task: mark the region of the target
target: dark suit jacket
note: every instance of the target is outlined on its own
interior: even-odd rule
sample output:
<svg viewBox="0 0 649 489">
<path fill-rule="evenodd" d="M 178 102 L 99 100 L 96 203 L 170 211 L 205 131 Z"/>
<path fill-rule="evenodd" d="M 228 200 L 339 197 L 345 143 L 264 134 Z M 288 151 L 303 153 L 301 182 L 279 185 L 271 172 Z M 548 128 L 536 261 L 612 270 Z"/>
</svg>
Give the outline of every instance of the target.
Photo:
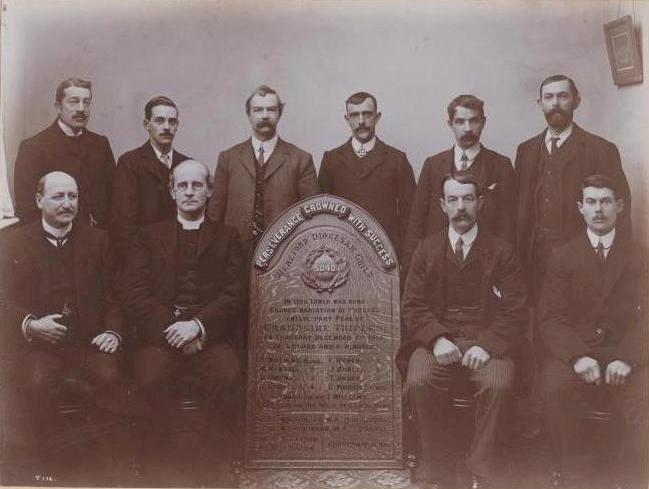
<svg viewBox="0 0 649 489">
<path fill-rule="evenodd" d="M 525 288 L 517 258 L 512 245 L 479 228 L 478 236 L 465 260 L 464 267 L 480 257 L 485 265 L 481 284 L 482 298 L 478 306 L 482 330 L 476 343 L 485 349 L 493 356 L 510 356 L 523 342 L 528 319 Z M 421 240 L 413 256 L 402 301 L 402 318 L 405 325 L 404 341 L 397 356 L 397 362 L 404 373 L 410 355 L 417 347 L 432 348 L 434 340 L 441 336 L 450 334 L 443 317 L 446 306 L 444 302 L 445 272 L 447 260 L 455 258 L 448 242 L 448 232 L 446 228 L 440 232 Z"/>
<path fill-rule="evenodd" d="M 625 209 L 618 219 L 618 232 L 629 235 L 631 231 L 630 214 L 631 203 L 628 183 L 622 169 L 619 152 L 615 145 L 582 129 L 575 124 L 570 138 L 574 140 L 559 177 L 561 183 L 557 193 L 560 199 L 561 219 L 561 241 L 564 242 L 585 230 L 585 224 L 582 216 L 579 212 L 576 203 L 581 197 L 581 183 L 584 177 L 597 173 L 606 174 L 613 178 L 621 190 L 621 196 L 625 201 Z M 518 196 L 516 230 L 516 241 L 523 268 L 527 270 L 532 251 L 534 245 L 538 194 L 540 190 L 540 163 L 545 136 L 544 132 L 520 144 L 518 148 L 515 163 L 515 171 L 518 184 Z"/>
<path fill-rule="evenodd" d="M 372 167 L 361 166 L 354 154 L 350 139 L 340 147 L 324 153 L 318 176 L 321 191 L 348 199 L 364 208 L 383 226 L 398 254 L 400 253 L 407 225 L 411 202 L 415 187 L 414 173 L 405 153 L 384 143 L 377 138 L 375 147 L 371 153 L 376 153 Z"/>
<path fill-rule="evenodd" d="M 604 265 L 598 260 L 585 231 L 581 233 L 562 246 L 555 249 L 551 259 L 539 305 L 539 330 L 545 352 L 569 363 L 581 356 L 588 355 L 607 363 L 617 358 L 632 364 L 645 364 L 647 360 L 647 287 L 649 278 L 645 251 L 629 240 L 617 234 Z"/>
<path fill-rule="evenodd" d="M 515 207 L 517 191 L 512 163 L 508 158 L 482 146 L 474 164 L 476 168 L 476 176 L 484 191 L 484 203 L 479 215 L 480 227 L 510 242 L 514 242 Z M 440 199 L 442 195 L 442 184 L 444 177 L 454 171 L 454 152 L 453 148 L 426 159 L 421 172 L 412 205 L 405 246 L 405 255 L 408 262 L 420 239 L 439 231 L 448 225 L 448 219 L 440 207 Z"/>
<path fill-rule="evenodd" d="M 39 179 L 46 174 L 53 171 L 62 171 L 69 174 L 75 178 L 79 187 L 79 221 L 90 222 L 90 213 L 100 228 L 107 228 L 111 194 L 111 186 L 115 163 L 108 139 L 104 136 L 85 130 L 83 134 L 77 138 L 72 138 L 65 135 L 56 122 L 34 136 L 23 141 L 20 145 L 15 165 L 14 191 L 16 216 L 20 218 L 23 224 L 41 220 L 41 213 L 35 202 L 35 196 Z"/>
<path fill-rule="evenodd" d="M 76 303 L 78 318 L 78 336 L 89 341 L 99 333 L 109 330 L 122 334 L 121 313 L 112 298 L 114 283 L 114 262 L 106 233 L 79 222 L 75 222 L 73 230 L 74 236 L 74 285 L 76 292 Z M 29 314 L 39 317 L 62 312 L 45 310 L 45 304 L 40 301 L 42 295 L 37 292 L 46 265 L 46 256 L 43 252 L 42 244 L 44 239 L 42 225 L 39 221 L 18 228 L 2 235 L 2 248 L 0 258 L 0 305 L 3 311 L 3 327 L 11 328 L 6 337 L 18 341 L 22 341 L 21 325 L 24 318 Z"/>
<path fill-rule="evenodd" d="M 163 330 L 177 320 L 173 313 L 176 283 L 177 247 L 179 225 L 175 218 L 143 227 L 140 236 L 129 250 L 126 269 L 122 278 L 121 290 L 126 314 L 136 325 L 138 339 L 145 344 L 165 345 Z M 242 295 L 240 272 L 243 265 L 241 245 L 234 229 L 206 219 L 201 227 L 201 233 L 199 241 L 198 277 L 202 308 L 193 316 L 201 321 L 206 330 L 208 342 L 230 341 L 238 332 L 233 329 L 237 315 L 241 313 Z"/>
<path fill-rule="evenodd" d="M 119 158 L 113 181 L 113 191 L 110 222 L 110 232 L 112 240 L 117 249 L 124 250 L 135 237 L 138 229 L 143 226 L 175 217 L 177 212 L 175 203 L 169 193 L 169 181 L 170 171 L 158 159 L 152 145 L 148 140 L 140 147 L 125 153 Z M 174 150 L 172 164 L 172 168 L 190 158 Z"/>
<path fill-rule="evenodd" d="M 213 193 L 208 206 L 208 215 L 215 221 L 223 220 L 226 225 L 234 227 L 244 243 L 250 241 L 255 189 L 255 170 L 254 155 L 251 140 L 249 139 L 220 153 L 214 175 L 214 184 Z M 296 202 L 319 193 L 316 173 L 311 155 L 296 146 L 279 139 L 270 159 L 266 163 L 264 201 L 264 218 L 267 226 L 281 213 Z"/>
</svg>

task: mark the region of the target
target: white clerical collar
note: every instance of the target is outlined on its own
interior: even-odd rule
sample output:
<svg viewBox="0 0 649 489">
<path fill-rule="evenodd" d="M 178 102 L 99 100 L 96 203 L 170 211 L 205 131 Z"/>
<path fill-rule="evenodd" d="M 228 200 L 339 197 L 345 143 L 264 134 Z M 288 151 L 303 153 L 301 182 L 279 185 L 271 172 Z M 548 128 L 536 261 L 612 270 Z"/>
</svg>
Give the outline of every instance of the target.
<svg viewBox="0 0 649 489">
<path fill-rule="evenodd" d="M 449 241 L 454 250 L 456 243 L 461 236 L 464 244 L 464 256 L 466 257 L 477 236 L 478 232 L 478 226 L 476 222 L 472 228 L 461 235 L 449 224 L 448 231 L 448 235 Z"/>
<path fill-rule="evenodd" d="M 205 215 L 204 213 L 199 219 L 195 220 L 189 220 L 184 218 L 179 214 L 177 214 L 177 220 L 181 225 L 183 230 L 198 230 L 205 219 Z"/>
<path fill-rule="evenodd" d="M 54 227 L 49 224 L 42 218 L 42 226 L 45 231 L 51 235 L 58 238 L 62 237 L 69 233 L 72 229 L 73 223 L 71 222 L 63 228 L 58 228 Z"/>
<path fill-rule="evenodd" d="M 461 159 L 463 152 L 467 157 L 467 168 L 469 168 L 473 163 L 475 159 L 481 150 L 481 146 L 479 142 L 477 142 L 468 148 L 464 149 L 457 146 L 457 144 L 454 145 L 454 160 L 456 169 L 460 170 L 462 165 Z"/>
<path fill-rule="evenodd" d="M 262 141 L 258 139 L 253 135 L 251 139 L 255 158 L 258 158 L 259 153 L 259 149 L 263 144 L 264 152 L 264 163 L 268 161 L 272 154 L 275 148 L 278 141 L 278 134 L 275 134 L 272 138 L 266 141 Z"/>
<path fill-rule="evenodd" d="M 160 162 L 164 164 L 162 157 L 164 153 L 161 152 L 154 144 L 149 141 L 151 146 L 153 149 L 155 153 L 157 158 Z M 169 168 L 171 168 L 172 163 L 173 159 L 173 149 L 169 149 L 171 150 L 167 153 L 168 157 L 168 165 L 165 165 Z"/>
<path fill-rule="evenodd" d="M 82 128 L 77 132 L 75 133 L 73 129 L 66 124 L 59 118 L 58 120 L 57 118 L 57 123 L 59 127 L 64 133 L 66 136 L 73 137 L 77 137 L 81 136 L 83 132 L 83 128 Z"/>
<path fill-rule="evenodd" d="M 560 133 L 555 135 L 551 131 L 549 127 L 547 128 L 545 136 L 545 143 L 547 148 L 551 153 L 551 147 L 552 145 L 551 140 L 554 136 L 558 138 L 557 143 L 557 147 L 561 147 L 561 146 L 569 137 L 572 134 L 573 130 L 574 123 L 572 123 Z"/>
<path fill-rule="evenodd" d="M 606 254 L 612 245 L 614 241 L 615 237 L 615 228 L 606 234 L 601 236 L 596 234 L 589 228 L 587 228 L 587 234 L 590 242 L 593 248 L 597 248 L 599 242 L 601 241 L 604 247 Z"/>
<path fill-rule="evenodd" d="M 365 151 L 364 153 L 365 155 L 374 149 L 376 142 L 376 135 L 370 141 L 363 143 L 359 141 L 354 137 L 352 137 L 352 146 L 354 151 L 357 155 L 361 155 L 361 147 L 363 147 Z"/>
</svg>

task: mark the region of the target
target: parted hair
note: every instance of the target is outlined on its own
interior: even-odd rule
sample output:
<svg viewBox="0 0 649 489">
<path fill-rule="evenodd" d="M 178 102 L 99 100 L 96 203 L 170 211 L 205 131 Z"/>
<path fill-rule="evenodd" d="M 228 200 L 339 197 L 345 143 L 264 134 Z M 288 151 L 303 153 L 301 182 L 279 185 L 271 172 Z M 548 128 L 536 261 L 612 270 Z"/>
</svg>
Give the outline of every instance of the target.
<svg viewBox="0 0 649 489">
<path fill-rule="evenodd" d="M 474 110 L 478 111 L 483 119 L 485 118 L 484 109 L 484 102 L 480 99 L 473 95 L 467 94 L 462 94 L 453 99 L 448 106 L 447 110 L 449 121 L 452 121 L 457 107 L 463 107 Z"/>
<path fill-rule="evenodd" d="M 273 94 L 277 96 L 278 102 L 278 108 L 279 114 L 281 117 L 284 105 L 278 93 L 272 88 L 266 85 L 261 85 L 256 88 L 246 100 L 245 107 L 247 115 L 250 115 L 250 111 L 251 109 L 250 105 L 252 98 L 256 95 L 265 96 L 269 94 Z"/>
<path fill-rule="evenodd" d="M 550 76 L 543 80 L 539 88 L 539 98 L 543 97 L 542 96 L 542 90 L 544 86 L 550 83 L 558 81 L 568 81 L 570 86 L 570 90 L 574 97 L 579 97 L 579 92 L 574 81 L 569 77 L 565 75 L 557 74 L 559 75 L 554 75 Z"/>
<path fill-rule="evenodd" d="M 345 104 L 345 108 L 346 112 L 349 104 L 357 105 L 369 98 L 371 99 L 374 105 L 375 112 L 379 113 L 378 112 L 378 106 L 376 98 L 371 93 L 360 91 L 362 92 L 357 92 L 351 95 L 346 99 Z"/>
<path fill-rule="evenodd" d="M 613 193 L 615 199 L 621 198 L 618 186 L 616 184 L 608 175 L 602 174 L 594 174 L 587 176 L 582 180 L 581 185 L 582 192 L 579 198 L 581 202 L 583 198 L 583 189 L 589 187 L 610 189 Z"/>
<path fill-rule="evenodd" d="M 144 114 L 147 121 L 151 119 L 152 109 L 156 106 L 162 105 L 175 108 L 177 112 L 179 112 L 176 104 L 169 98 L 165 96 L 156 96 L 147 102 L 144 108 Z"/>
<path fill-rule="evenodd" d="M 462 184 L 472 184 L 474 187 L 476 192 L 476 196 L 482 195 L 483 191 L 482 187 L 477 179 L 474 174 L 469 171 L 465 170 L 461 170 L 453 173 L 446 174 L 442 180 L 440 190 L 440 195 L 444 198 L 444 186 L 447 181 L 452 179 Z"/>
<path fill-rule="evenodd" d="M 56 90 L 55 99 L 56 103 L 60 104 L 63 100 L 65 96 L 65 89 L 72 87 L 76 87 L 85 88 L 91 91 L 91 97 L 92 93 L 91 82 L 80 78 L 68 78 L 59 84 Z"/>
</svg>

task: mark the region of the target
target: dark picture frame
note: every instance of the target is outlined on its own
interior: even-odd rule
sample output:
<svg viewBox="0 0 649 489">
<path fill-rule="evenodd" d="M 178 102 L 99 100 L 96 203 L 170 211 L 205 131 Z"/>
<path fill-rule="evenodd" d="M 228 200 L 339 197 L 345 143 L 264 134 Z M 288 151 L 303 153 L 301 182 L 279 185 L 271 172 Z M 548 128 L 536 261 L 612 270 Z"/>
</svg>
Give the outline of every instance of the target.
<svg viewBox="0 0 649 489">
<path fill-rule="evenodd" d="M 613 80 L 616 85 L 621 86 L 643 82 L 642 62 L 633 22 L 630 14 L 613 21 L 609 22 L 604 25 L 604 29 L 608 54 L 610 63 Z"/>
</svg>

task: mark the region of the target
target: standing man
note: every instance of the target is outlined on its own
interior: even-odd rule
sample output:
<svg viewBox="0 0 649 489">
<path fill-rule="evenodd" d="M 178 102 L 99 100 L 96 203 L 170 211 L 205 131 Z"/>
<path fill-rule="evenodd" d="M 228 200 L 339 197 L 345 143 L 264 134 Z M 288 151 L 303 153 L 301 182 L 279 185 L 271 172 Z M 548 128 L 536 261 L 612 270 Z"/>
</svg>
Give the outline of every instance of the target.
<svg viewBox="0 0 649 489">
<path fill-rule="evenodd" d="M 584 222 L 575 203 L 581 199 L 581 183 L 584 177 L 594 174 L 606 174 L 610 176 L 619 190 L 619 196 L 625 201 L 625 207 L 618 221 L 618 232 L 631 235 L 629 187 L 621 165 L 620 155 L 615 145 L 582 129 L 573 122 L 574 111 L 579 107 L 581 100 L 579 92 L 573 80 L 563 75 L 555 75 L 547 78 L 541 83 L 538 103 L 546 119 L 548 126 L 542 133 L 520 144 L 517 151 L 515 169 L 518 186 L 518 197 L 516 231 L 516 241 L 522 264 L 529 281 L 530 297 L 533 303 L 537 302 L 551 250 L 584 230 Z"/>
<path fill-rule="evenodd" d="M 446 175 L 461 171 L 467 171 L 474 175 L 483 191 L 483 206 L 479 217 L 482 228 L 509 242 L 513 242 L 514 234 L 516 190 L 514 172 L 511 162 L 508 158 L 485 147 L 479 141 L 486 122 L 483 101 L 472 95 L 460 95 L 451 101 L 447 109 L 448 117 L 447 123 L 455 138 L 455 144 L 451 149 L 427 158 L 423 166 L 412 205 L 405 248 L 408 261 L 419 240 L 429 235 L 436 233 L 448 225 L 447 217 L 438 204 L 441 197 L 442 181 Z"/>
<path fill-rule="evenodd" d="M 177 106 L 171 99 L 158 95 L 145 104 L 143 125 L 150 138 L 140 147 L 123 154 L 119 159 L 113 183 L 113 194 L 110 231 L 112 239 L 118 249 L 123 252 L 132 241 L 137 231 L 140 227 L 173 217 L 176 213 L 176 205 L 169 193 L 169 177 L 172 169 L 188 157 L 173 149 L 173 141 L 179 125 L 179 115 Z"/>
<path fill-rule="evenodd" d="M 121 336 L 121 313 L 112 300 L 113 284 L 113 263 L 106 233 L 76 220 L 79 197 L 77 184 L 71 176 L 62 172 L 51 172 L 42 177 L 37 184 L 36 206 L 41 212 L 41 220 L 21 227 L 5 235 L 0 260 L 0 302 L 3 314 L 3 328 L 8 329 L 4 339 L 12 345 L 12 353 L 18 356 L 16 375 L 22 393 L 26 394 L 31 421 L 34 430 L 37 461 L 36 475 L 57 474 L 62 468 L 56 460 L 61 448 L 56 444 L 65 438 L 64 426 L 58 418 L 59 393 L 62 379 L 72 378 L 89 386 L 80 390 L 89 406 L 91 416 L 105 432 L 97 439 L 105 451 L 104 476 L 119 478 L 95 480 L 101 485 L 111 485 L 128 475 L 128 452 L 133 442 L 128 437 L 130 421 L 127 417 L 127 389 L 119 367 Z"/>
<path fill-rule="evenodd" d="M 543 352 L 540 380 L 540 390 L 551 436 L 565 488 L 593 487 L 593 481 L 578 478 L 594 472 L 580 464 L 585 447 L 579 436 L 585 401 L 589 401 L 592 407 L 612 410 L 623 427 L 604 442 L 609 446 L 608 458 L 612 465 L 615 487 L 646 487 L 647 433 L 649 426 L 647 418 L 647 289 L 649 277 L 645 251 L 631 241 L 628 235 L 619 232 L 616 223 L 624 208 L 624 202 L 614 180 L 606 175 L 590 175 L 582 181 L 582 196 L 576 206 L 586 224 L 586 229 L 553 251 L 539 304 L 539 329 Z"/>
<path fill-rule="evenodd" d="M 476 489 L 485 487 L 493 473 L 493 465 L 503 425 L 502 418 L 512 392 L 515 368 L 511 355 L 523 338 L 527 320 L 526 293 L 517 258 L 512 245 L 483 229 L 477 221 L 478 213 L 484 202 L 477 179 L 470 172 L 462 171 L 442 179 L 440 205 L 451 225 L 434 235 L 422 239 L 415 251 L 407 278 L 402 304 L 402 312 L 406 329 L 404 339 L 396 360 L 402 372 L 407 372 L 405 390 L 414 413 L 420 436 L 421 460 L 416 478 L 428 487 L 455 487 L 457 458 L 462 456 L 472 480 L 466 487 Z M 458 434 L 450 421 L 449 392 L 469 389 L 476 400 L 475 432 L 468 451 L 460 453 L 453 449 Z"/>
<path fill-rule="evenodd" d="M 34 191 L 40 178 L 49 172 L 62 171 L 69 174 L 78 182 L 79 188 L 78 212 L 80 221 L 103 229 L 107 227 L 110 207 L 112 179 L 115 166 L 114 157 L 107 138 L 86 129 L 89 118 L 92 95 L 91 90 L 91 82 L 76 78 L 69 78 L 61 83 L 56 90 L 55 107 L 58 112 L 58 119 L 44 130 L 21 143 L 15 163 L 14 191 L 16 206 L 16 216 L 25 224 L 40 220 L 41 214 L 35 204 Z"/>
<path fill-rule="evenodd" d="M 164 469 L 174 470 L 167 477 L 200 477 L 213 461 L 210 457 L 232 455 L 236 441 L 241 438 L 237 415 L 239 411 L 241 368 L 234 347 L 238 332 L 236 319 L 240 313 L 242 300 L 240 273 L 242 266 L 242 250 L 235 230 L 205 216 L 207 200 L 212 193 L 207 166 L 192 160 L 186 160 L 172 169 L 171 194 L 177 206 L 177 214 L 171 219 L 145 226 L 129 251 L 123 279 L 123 297 L 127 316 L 137 329 L 137 342 L 133 357 L 137 399 L 149 408 L 151 414 L 144 427 L 144 468 L 149 475 L 162 477 L 148 482 L 154 485 L 203 485 L 206 481 L 183 479 L 165 479 Z M 186 388 L 193 380 L 202 402 L 202 418 L 193 425 L 188 425 L 178 409 L 178 389 Z M 208 433 L 216 433 L 219 439 L 208 445 Z M 181 444 L 176 437 L 183 432 L 186 438 Z"/>
<path fill-rule="evenodd" d="M 386 231 L 399 256 L 405 235 L 412 197 L 416 185 L 413 170 L 407 159 L 406 154 L 384 143 L 375 136 L 375 128 L 381 117 L 375 97 L 367 92 L 358 92 L 350 96 L 345 103 L 346 110 L 345 119 L 351 128 L 352 136 L 345 144 L 324 153 L 319 172 L 319 182 L 321 191 L 345 198 L 361 206 L 377 219 Z"/>
<path fill-rule="evenodd" d="M 276 216 L 295 203 L 318 193 L 318 183 L 311 154 L 277 137 L 277 126 L 282 114 L 284 105 L 276 91 L 267 86 L 263 85 L 256 89 L 246 101 L 246 111 L 252 130 L 251 138 L 220 153 L 214 175 L 214 190 L 208 209 L 209 216 L 237 229 L 247 251 L 244 269 L 247 274 L 254 246 L 266 228 Z"/>
</svg>

